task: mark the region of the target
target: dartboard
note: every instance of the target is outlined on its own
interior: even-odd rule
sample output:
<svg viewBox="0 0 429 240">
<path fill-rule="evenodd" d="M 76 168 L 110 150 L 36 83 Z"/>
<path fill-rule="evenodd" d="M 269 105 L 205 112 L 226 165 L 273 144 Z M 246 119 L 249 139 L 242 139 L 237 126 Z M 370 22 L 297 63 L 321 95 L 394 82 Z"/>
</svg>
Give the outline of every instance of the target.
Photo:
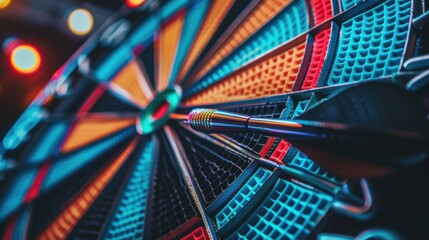
<svg viewBox="0 0 429 240">
<path fill-rule="evenodd" d="M 283 138 L 251 133 L 208 134 L 194 130 L 179 118 L 196 108 L 212 108 L 269 119 L 294 119 L 341 90 L 370 81 L 390 81 L 406 79 L 414 64 L 404 65 L 407 60 L 426 51 L 426 42 L 412 20 L 425 11 L 424 1 L 394 0 L 184 0 L 166 1 L 148 0 L 137 9 L 123 8 L 112 16 L 55 74 L 2 140 L 1 145 L 0 219 L 2 236 L 6 239 L 237 239 L 307 239 L 322 238 L 326 228 L 337 217 L 363 220 L 373 205 L 373 195 L 366 179 L 347 179 L 328 172 Z"/>
</svg>

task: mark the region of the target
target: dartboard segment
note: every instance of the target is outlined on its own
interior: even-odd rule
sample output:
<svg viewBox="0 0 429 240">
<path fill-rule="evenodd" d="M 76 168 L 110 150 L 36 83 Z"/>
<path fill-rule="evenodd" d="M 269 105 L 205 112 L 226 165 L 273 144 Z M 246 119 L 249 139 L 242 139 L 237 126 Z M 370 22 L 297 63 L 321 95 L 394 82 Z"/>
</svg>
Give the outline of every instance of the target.
<svg viewBox="0 0 429 240">
<path fill-rule="evenodd" d="M 76 122 L 74 122 L 65 140 L 60 149 L 61 153 L 66 153 L 90 144 L 96 141 L 123 130 L 130 127 L 135 126 L 137 120 L 136 116 L 122 117 L 114 114 L 110 115 L 91 114 L 79 119 L 79 117 Z"/>
<path fill-rule="evenodd" d="M 181 71 L 180 72 L 178 78 L 177 83 L 180 83 L 188 72 L 199 56 L 215 32 L 217 28 L 221 23 L 223 18 L 228 12 L 232 6 L 234 1 L 230 0 L 225 1 L 219 0 L 213 0 L 212 3 L 204 21 L 195 39 L 188 56 L 185 61 Z"/>
<path fill-rule="evenodd" d="M 256 98 L 261 98 L 291 92 L 300 71 L 306 48 L 306 43 L 301 42 L 292 47 L 287 46 L 285 50 L 273 56 L 260 61 L 255 62 L 248 65 L 239 71 L 231 74 L 207 89 L 201 91 L 190 99 L 183 102 L 185 106 L 192 106 L 207 105 L 217 103 L 231 102 Z"/>
<path fill-rule="evenodd" d="M 161 23 L 159 34 L 156 38 L 154 43 L 155 51 L 155 58 L 157 71 L 156 72 L 156 88 L 158 92 L 161 92 L 167 88 L 169 84 L 172 70 L 180 42 L 181 35 L 182 35 L 186 12 L 187 11 L 183 10 L 178 12 L 172 17 L 166 21 Z"/>
<path fill-rule="evenodd" d="M 128 63 L 107 85 L 109 90 L 114 94 L 131 105 L 135 106 L 139 108 L 144 108 L 150 101 L 153 97 L 153 91 L 150 86 L 148 78 L 137 60 L 133 60 Z"/>
<path fill-rule="evenodd" d="M 252 37 L 242 44 L 230 54 L 212 70 L 196 81 L 196 83 L 187 90 L 184 96 L 189 97 L 217 82 L 227 76 L 235 70 L 252 60 L 275 48 L 289 40 L 299 35 L 308 29 L 309 27 L 307 11 L 304 1 L 300 0 L 296 0 L 288 6 L 269 22 L 252 35 Z"/>
<path fill-rule="evenodd" d="M 258 30 L 280 12 L 285 6 L 289 5 L 291 1 L 287 0 L 286 1 L 282 0 L 274 1 L 266 0 L 260 2 L 246 17 L 235 30 L 234 32 L 224 44 L 217 50 L 215 55 L 210 57 L 210 59 L 200 71 L 195 75 L 193 80 L 201 78 L 203 76 L 211 69 L 227 56 L 241 44 L 247 40 L 250 36 Z"/>
<path fill-rule="evenodd" d="M 337 50 L 330 72 L 325 84 L 329 86 L 339 84 L 375 79 L 395 74 L 399 71 L 405 51 L 408 35 L 408 30 L 410 26 L 411 8 L 411 2 L 406 0 L 388 0 L 375 7 L 355 16 L 341 24 L 341 29 L 342 33 L 338 43 Z"/>
<path fill-rule="evenodd" d="M 177 51 L 174 63 L 171 74 L 170 81 L 170 85 L 173 85 L 175 81 L 178 77 L 179 72 L 184 68 L 184 62 L 188 59 L 187 57 L 191 49 L 192 44 L 196 41 L 196 37 L 209 9 L 211 2 L 202 0 L 203 1 L 197 1 L 193 3 L 188 7 L 184 21 L 183 31 L 180 36 L 180 42 Z M 178 36 L 173 36 L 176 38 Z"/>
<path fill-rule="evenodd" d="M 100 195 L 109 183 L 126 161 L 134 149 L 137 142 L 136 138 L 114 161 L 99 174 L 95 178 L 85 189 L 70 202 L 60 214 L 42 233 L 38 239 L 62 239 L 66 238 L 95 201 Z"/>
<path fill-rule="evenodd" d="M 153 185 L 154 175 L 155 167 L 156 161 L 155 161 L 157 146 L 158 142 L 154 139 L 145 143 L 136 161 L 129 174 L 116 205 L 111 207 L 113 211 L 108 224 L 105 229 L 104 236 L 105 239 L 118 239 L 141 238 L 145 235 L 145 226 L 149 211 L 148 209 L 150 206 L 148 203 L 151 199 L 152 190 L 150 189 Z"/>
<path fill-rule="evenodd" d="M 30 203 L 41 195 L 49 191 L 73 174 L 75 174 L 83 168 L 108 152 L 111 148 L 122 144 L 133 135 L 136 136 L 135 126 L 122 128 L 117 131 L 88 143 L 85 145 L 73 145 L 74 148 L 67 152 L 61 152 L 60 144 L 66 134 L 65 127 L 70 126 L 70 122 L 63 122 L 59 121 L 49 126 L 45 130 L 55 129 L 56 131 L 62 130 L 55 136 L 59 138 L 45 144 L 35 144 L 30 152 L 35 154 L 24 155 L 19 167 L 15 175 L 8 179 L 7 187 L 3 189 L 2 200 L 0 206 L 0 218 L 2 222 L 8 217 L 19 209 L 24 205 Z"/>
</svg>

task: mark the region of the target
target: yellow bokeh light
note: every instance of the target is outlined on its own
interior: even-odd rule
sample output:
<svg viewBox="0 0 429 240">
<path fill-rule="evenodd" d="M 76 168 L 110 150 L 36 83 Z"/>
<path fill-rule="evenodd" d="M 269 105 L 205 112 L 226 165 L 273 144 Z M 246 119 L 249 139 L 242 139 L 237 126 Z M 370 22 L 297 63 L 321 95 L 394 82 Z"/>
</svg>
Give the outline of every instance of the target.
<svg viewBox="0 0 429 240">
<path fill-rule="evenodd" d="M 0 0 L 0 9 L 6 8 L 11 2 L 11 0 Z"/>
</svg>

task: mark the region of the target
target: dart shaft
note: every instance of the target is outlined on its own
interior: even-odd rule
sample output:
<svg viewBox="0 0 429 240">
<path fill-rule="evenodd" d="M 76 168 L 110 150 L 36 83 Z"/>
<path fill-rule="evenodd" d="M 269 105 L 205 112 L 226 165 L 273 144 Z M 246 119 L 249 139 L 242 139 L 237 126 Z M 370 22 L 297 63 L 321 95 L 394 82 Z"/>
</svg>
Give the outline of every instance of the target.
<svg viewBox="0 0 429 240">
<path fill-rule="evenodd" d="M 255 133 L 286 138 L 287 140 L 300 143 L 305 142 L 314 144 L 338 142 L 342 144 L 357 145 L 368 148 L 376 149 L 399 147 L 395 150 L 412 151 L 427 147 L 428 142 L 426 137 L 417 133 L 391 130 L 362 128 L 349 126 L 344 124 L 330 123 L 311 121 L 290 121 L 275 119 L 256 118 L 246 115 L 211 109 L 196 109 L 190 112 L 187 119 L 189 125 L 196 130 L 211 133 L 225 133 L 238 132 Z"/>
</svg>

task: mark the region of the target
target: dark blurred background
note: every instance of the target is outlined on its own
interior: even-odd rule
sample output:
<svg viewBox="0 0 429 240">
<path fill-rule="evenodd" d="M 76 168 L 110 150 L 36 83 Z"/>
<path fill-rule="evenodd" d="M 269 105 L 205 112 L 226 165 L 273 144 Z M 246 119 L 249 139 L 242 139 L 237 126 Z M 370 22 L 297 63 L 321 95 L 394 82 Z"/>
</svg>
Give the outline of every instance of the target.
<svg viewBox="0 0 429 240">
<path fill-rule="evenodd" d="M 37 94 L 45 85 L 53 74 L 104 21 L 124 4 L 126 0 L 54 0 L 0 0 L 0 125 L 0 139 Z M 15 69 L 11 63 L 11 56 L 10 51 L 13 46 L 7 46 L 14 42 L 31 45 L 40 53 L 41 65 L 32 73 L 21 73 Z M 88 26 L 90 31 L 74 33 L 69 19 L 74 10 L 83 10 L 91 15 L 93 20 L 93 26 Z M 75 14 L 74 24 L 79 28 L 88 23 L 81 15 Z"/>
</svg>

